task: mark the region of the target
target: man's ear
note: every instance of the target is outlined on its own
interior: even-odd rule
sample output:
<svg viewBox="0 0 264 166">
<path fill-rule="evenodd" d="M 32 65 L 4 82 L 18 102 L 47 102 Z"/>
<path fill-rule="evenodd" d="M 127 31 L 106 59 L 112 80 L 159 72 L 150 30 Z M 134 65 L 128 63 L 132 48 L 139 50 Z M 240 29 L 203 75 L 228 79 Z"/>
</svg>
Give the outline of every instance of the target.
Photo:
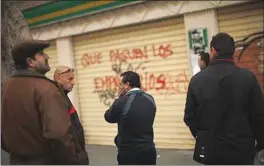
<svg viewBox="0 0 264 166">
<path fill-rule="evenodd" d="M 31 58 L 27 58 L 26 61 L 29 67 L 34 67 L 33 59 Z"/>
<path fill-rule="evenodd" d="M 59 82 L 61 78 L 60 77 L 59 75 L 56 75 L 54 79 L 55 79 L 56 82 Z"/>
<path fill-rule="evenodd" d="M 130 86 L 130 83 L 128 82 L 125 84 L 128 86 Z"/>
<path fill-rule="evenodd" d="M 211 47 L 210 50 L 210 59 L 213 59 L 217 54 L 217 53 L 214 47 Z"/>
</svg>

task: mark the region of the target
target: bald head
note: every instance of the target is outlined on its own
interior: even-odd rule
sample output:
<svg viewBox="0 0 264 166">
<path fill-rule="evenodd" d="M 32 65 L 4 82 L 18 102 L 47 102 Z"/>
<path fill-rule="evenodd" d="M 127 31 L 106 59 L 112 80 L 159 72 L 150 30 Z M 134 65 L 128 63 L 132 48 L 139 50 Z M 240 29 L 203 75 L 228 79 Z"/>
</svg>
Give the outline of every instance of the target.
<svg viewBox="0 0 264 166">
<path fill-rule="evenodd" d="M 58 66 L 55 71 L 54 73 L 54 81 L 56 78 L 55 77 L 57 77 L 57 76 L 62 74 L 65 73 L 70 72 L 72 70 L 73 73 L 74 71 L 75 70 L 67 66 Z"/>
<path fill-rule="evenodd" d="M 74 77 L 74 69 L 67 66 L 58 66 L 55 71 L 54 74 L 54 81 L 58 83 L 59 85 L 63 87 L 65 91 L 70 92 L 75 84 Z"/>
</svg>

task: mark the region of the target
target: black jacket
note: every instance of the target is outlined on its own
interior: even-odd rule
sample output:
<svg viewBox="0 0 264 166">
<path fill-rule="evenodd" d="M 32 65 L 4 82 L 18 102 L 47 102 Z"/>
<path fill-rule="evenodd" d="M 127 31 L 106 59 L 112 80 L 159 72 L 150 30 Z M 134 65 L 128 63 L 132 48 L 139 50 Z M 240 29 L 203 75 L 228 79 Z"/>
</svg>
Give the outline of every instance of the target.
<svg viewBox="0 0 264 166">
<path fill-rule="evenodd" d="M 115 100 L 109 110 L 107 110 L 104 116 L 106 121 L 110 123 L 118 123 L 118 133 L 115 139 L 115 142 L 118 148 L 119 152 L 132 153 L 136 153 L 141 151 L 148 150 L 155 147 L 153 140 L 153 123 L 155 118 L 156 108 L 155 102 L 152 96 L 142 91 L 138 90 L 139 91 L 132 91 L 121 97 Z"/>
<path fill-rule="evenodd" d="M 67 94 L 69 93 L 65 91 L 64 92 L 63 88 L 58 85 L 57 85 L 60 89 L 61 92 L 68 102 L 68 109 L 71 119 L 73 130 L 74 135 L 76 136 L 74 140 L 76 145 L 76 149 L 78 157 L 81 158 L 82 163 L 79 164 L 85 165 L 89 164 L 89 160 L 88 155 L 85 148 L 85 140 L 84 131 L 83 127 L 81 123 L 78 115 Z"/>
<path fill-rule="evenodd" d="M 220 159 L 213 164 L 229 164 L 238 161 L 241 163 L 252 160 L 255 154 L 255 139 L 258 144 L 258 149 L 264 149 L 264 102 L 260 87 L 253 73 L 246 69 L 241 69 L 235 66 L 232 60 L 224 59 L 217 59 L 212 61 L 207 68 L 193 76 L 190 82 L 187 95 L 184 119 L 184 121 L 190 129 L 193 136 L 196 137 L 197 132 L 203 130 L 211 131 L 215 130 L 216 152 L 215 156 Z M 233 73 L 229 81 L 230 83 L 229 87 L 230 91 L 224 102 L 216 101 L 217 83 L 218 85 L 219 78 L 230 74 Z M 229 104 L 227 111 L 221 109 L 223 104 Z"/>
</svg>

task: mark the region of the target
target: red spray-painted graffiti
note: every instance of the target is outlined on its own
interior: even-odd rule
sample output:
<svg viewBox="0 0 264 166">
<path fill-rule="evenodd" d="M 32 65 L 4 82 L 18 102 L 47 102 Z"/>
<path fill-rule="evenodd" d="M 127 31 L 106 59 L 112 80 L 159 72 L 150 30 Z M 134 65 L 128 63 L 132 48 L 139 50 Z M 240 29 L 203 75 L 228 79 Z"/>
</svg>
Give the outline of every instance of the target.
<svg viewBox="0 0 264 166">
<path fill-rule="evenodd" d="M 152 45 L 153 53 L 154 56 L 159 56 L 163 58 L 166 58 L 172 55 L 173 54 L 172 47 L 171 49 L 172 45 L 170 44 L 169 44 L 165 46 L 161 45 L 158 47 L 158 50 L 155 45 Z"/>
<path fill-rule="evenodd" d="M 143 70 L 146 68 L 142 65 L 144 64 L 148 62 L 149 61 L 145 61 L 140 63 L 136 66 L 130 63 L 124 61 L 120 61 L 118 64 L 114 64 L 112 65 L 112 69 L 115 73 L 115 76 L 111 76 L 99 77 L 94 78 L 94 93 L 97 93 L 100 100 L 104 105 L 109 106 L 114 99 L 116 97 L 119 90 L 119 86 L 120 79 L 119 75 L 124 71 L 129 71 L 127 70 L 138 72 L 141 70 Z"/>
<path fill-rule="evenodd" d="M 155 94 L 160 95 L 172 95 L 183 94 L 187 92 L 188 85 L 189 81 L 187 74 L 187 70 L 181 70 L 177 75 L 172 75 L 167 73 L 163 73 L 159 74 L 146 71 L 146 64 L 150 61 L 144 61 L 136 65 L 123 61 L 118 64 L 112 64 L 112 69 L 116 74 L 115 76 L 111 76 L 97 77 L 94 78 L 94 93 L 98 93 L 101 103 L 102 101 L 105 105 L 109 105 L 116 96 L 119 89 L 120 76 L 118 75 L 123 71 L 128 71 L 128 70 L 137 72 L 140 75 L 141 81 L 142 90 Z"/>
<path fill-rule="evenodd" d="M 119 76 L 107 76 L 103 77 L 95 77 L 94 80 L 94 87 L 95 91 L 102 90 L 103 90 L 112 89 L 110 90 L 118 89 L 119 84 L 120 80 L 119 81 Z"/>
<path fill-rule="evenodd" d="M 121 49 L 110 50 L 109 57 L 110 55 L 110 60 L 111 62 L 124 61 L 138 59 L 145 60 L 143 59 L 148 59 L 148 49 L 152 49 L 151 51 L 153 56 L 159 56 L 163 58 L 166 58 L 172 55 L 173 54 L 172 47 L 171 49 L 172 45 L 170 44 L 162 44 L 158 46 L 157 46 L 153 44 L 151 47 L 145 46 L 142 48 L 137 48 L 127 49 L 119 50 Z"/>
<path fill-rule="evenodd" d="M 153 44 L 149 46 L 144 46 L 139 48 L 123 49 L 113 49 L 109 51 L 109 57 L 111 62 L 124 62 L 138 59 L 143 60 L 145 60 L 149 58 L 149 54 L 150 54 L 155 57 L 159 57 L 166 58 L 172 55 L 173 54 L 172 45 L 170 44 L 165 44 L 157 45 Z M 81 62 L 82 66 L 85 67 L 95 66 L 97 64 L 101 64 L 102 62 L 103 55 L 99 52 L 100 53 L 86 53 L 82 55 Z"/>
<path fill-rule="evenodd" d="M 101 53 L 96 53 L 89 55 L 91 54 L 86 53 L 84 54 L 83 55 L 81 61 L 82 61 L 82 65 L 85 67 L 92 66 L 90 65 L 100 64 L 101 62 L 102 57 Z"/>
<path fill-rule="evenodd" d="M 186 93 L 189 81 L 187 75 L 187 70 L 181 70 L 178 74 L 174 75 L 170 75 L 169 73 L 157 73 L 146 71 L 146 66 L 150 61 L 148 60 L 150 56 L 157 57 L 164 59 L 173 55 L 172 44 L 162 44 L 158 45 L 152 44 L 136 48 L 124 49 L 113 49 L 109 51 L 109 59 L 112 64 L 111 69 L 116 74 L 112 75 L 108 75 L 101 77 L 96 77 L 93 79 L 94 89 L 94 93 L 97 93 L 100 100 L 103 104 L 109 106 L 115 97 L 116 97 L 119 90 L 120 74 L 125 71 L 133 71 L 139 73 L 141 78 L 142 90 L 163 95 L 167 95 L 176 94 Z M 102 53 L 97 53 L 89 54 L 85 53 L 82 58 L 82 63 L 83 67 L 88 67 L 94 65 L 101 64 L 103 59 Z M 141 60 L 139 64 L 132 63 L 133 60 Z"/>
<path fill-rule="evenodd" d="M 141 75 L 142 85 L 142 89 L 145 91 L 149 91 L 153 90 L 157 92 L 157 93 L 161 95 L 181 94 L 186 93 L 188 86 L 189 80 L 187 74 L 187 70 L 182 70 L 182 71 L 175 75 L 171 75 L 167 73 L 157 74 L 150 74 L 146 72 L 145 73 Z"/>
<path fill-rule="evenodd" d="M 129 50 L 129 49 L 118 50 L 120 49 L 113 50 L 110 50 L 109 57 L 110 55 L 110 61 L 114 62 L 119 61 L 124 61 L 138 59 L 147 59 L 148 57 L 147 52 L 147 48 L 145 45 L 144 49 L 137 48 Z"/>
<path fill-rule="evenodd" d="M 183 70 L 183 71 L 176 75 L 171 75 L 163 73 L 161 74 L 157 74 L 145 72 L 140 74 L 142 85 L 142 90 L 147 91 L 155 91 L 159 94 L 169 95 L 170 94 L 179 94 L 186 93 L 189 81 L 186 70 Z M 118 91 L 120 79 L 119 76 L 105 76 L 103 77 L 98 77 L 94 78 L 94 86 L 95 92 L 97 92 L 107 90 L 111 90 Z"/>
</svg>

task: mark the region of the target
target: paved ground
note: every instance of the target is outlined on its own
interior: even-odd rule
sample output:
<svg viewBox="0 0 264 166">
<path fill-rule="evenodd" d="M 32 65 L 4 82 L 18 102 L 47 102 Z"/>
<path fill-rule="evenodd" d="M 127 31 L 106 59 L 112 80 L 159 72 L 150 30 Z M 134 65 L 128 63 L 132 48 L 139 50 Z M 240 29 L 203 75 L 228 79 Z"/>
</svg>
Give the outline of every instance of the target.
<svg viewBox="0 0 264 166">
<path fill-rule="evenodd" d="M 157 165 L 197 165 L 197 163 L 192 160 L 192 151 L 176 150 L 158 149 L 157 161 Z M 87 145 L 87 150 L 89 154 L 90 164 L 93 165 L 115 165 L 117 164 L 116 157 L 117 153 L 116 152 L 116 148 L 112 146 L 103 146 Z M 1 164 L 3 165 L 7 165 L 9 157 L 8 156 L 4 151 L 2 151 L 1 156 Z"/>
</svg>

